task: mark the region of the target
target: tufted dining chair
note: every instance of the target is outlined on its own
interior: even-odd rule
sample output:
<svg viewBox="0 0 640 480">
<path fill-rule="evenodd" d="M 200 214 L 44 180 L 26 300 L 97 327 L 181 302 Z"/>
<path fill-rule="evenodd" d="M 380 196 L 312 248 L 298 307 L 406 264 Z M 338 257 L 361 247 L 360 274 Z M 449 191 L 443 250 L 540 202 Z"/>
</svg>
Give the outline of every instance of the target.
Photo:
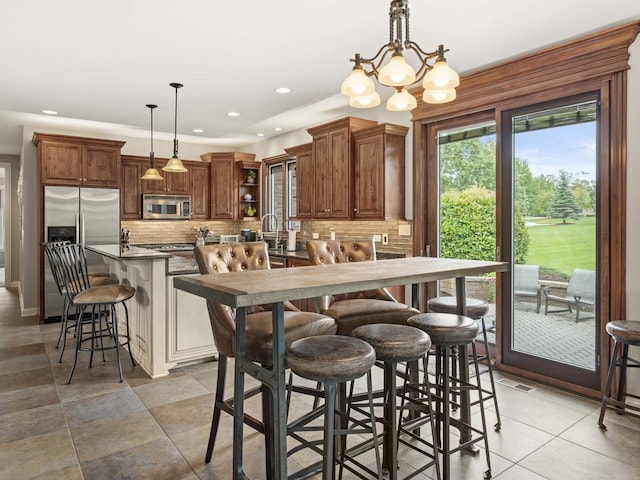
<svg viewBox="0 0 640 480">
<path fill-rule="evenodd" d="M 224 399 L 224 393 L 228 358 L 235 357 L 235 309 L 218 303 L 207 301 L 207 307 L 214 338 L 219 354 L 218 372 L 213 415 L 205 462 L 208 463 L 211 459 L 219 424 L 221 410 L 233 415 L 233 406 L 232 399 Z M 213 244 L 195 247 L 194 254 L 201 274 L 223 274 L 229 272 L 248 270 L 262 270 L 271 268 L 266 242 L 254 242 L 236 243 L 232 242 L 224 244 Z M 246 308 L 246 355 L 248 359 L 269 369 L 272 358 L 272 319 L 271 304 Z M 290 345 L 294 340 L 317 335 L 335 335 L 337 327 L 334 319 L 326 315 L 309 312 L 301 312 L 289 302 L 284 303 L 284 313 L 285 346 Z M 245 413 L 245 423 L 260 432 L 265 433 L 264 422 Z M 263 393 L 263 412 L 268 412 L 265 403 L 269 401 L 269 393 L 259 387 L 244 393 L 247 398 L 261 392 Z"/>
<path fill-rule="evenodd" d="M 407 319 L 419 313 L 417 310 L 397 301 L 385 288 L 346 294 L 322 296 L 319 300 L 318 311 L 335 319 L 339 335 L 349 335 L 359 326 L 376 323 L 397 324 L 406 324 Z M 375 243 L 371 240 L 308 240 L 306 244 L 309 258 L 312 265 L 324 266 L 339 263 L 370 261 L 376 261 Z"/>
</svg>

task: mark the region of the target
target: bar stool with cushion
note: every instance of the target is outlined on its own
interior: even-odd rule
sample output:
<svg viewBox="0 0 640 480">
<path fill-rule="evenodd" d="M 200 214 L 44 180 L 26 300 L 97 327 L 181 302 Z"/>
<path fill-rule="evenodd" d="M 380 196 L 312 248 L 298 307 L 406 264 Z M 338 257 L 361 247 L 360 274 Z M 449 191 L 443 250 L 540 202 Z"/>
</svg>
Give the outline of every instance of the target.
<svg viewBox="0 0 640 480">
<path fill-rule="evenodd" d="M 406 324 L 407 319 L 420 312 L 398 301 L 384 288 L 347 294 L 324 296 L 319 299 L 319 312 L 335 318 L 338 328 L 338 335 L 350 335 L 353 330 L 362 325 L 376 323 Z M 308 240 L 306 244 L 309 258 L 312 265 L 328 265 L 339 263 L 370 261 L 376 261 L 375 244 L 370 240 Z"/>
<path fill-rule="evenodd" d="M 418 402 L 407 388 L 408 371 L 405 369 L 405 385 L 399 392 L 396 384 L 398 373 L 398 364 L 402 362 L 414 362 L 424 358 L 431 345 L 430 336 L 418 328 L 406 325 L 384 324 L 371 324 L 358 327 L 352 332 L 353 336 L 369 343 L 375 350 L 377 360 L 383 363 L 385 396 L 383 406 L 383 471 L 388 475 L 388 480 L 396 480 L 398 476 L 398 442 L 402 443 L 415 451 L 422 453 L 430 459 L 418 469 L 413 462 L 410 478 L 421 473 L 430 467 L 435 466 L 438 480 L 440 477 L 437 448 L 426 442 L 414 431 L 418 423 L 414 417 L 409 428 L 404 427 L 398 428 L 397 414 L 398 404 L 398 395 L 405 400 L 416 406 Z M 426 396 L 420 400 L 420 412 L 424 414 L 419 420 L 419 425 L 429 421 L 433 438 L 435 438 L 435 429 L 430 388 L 426 387 Z M 425 380 L 428 386 L 428 379 L 425 374 Z M 398 435 L 399 430 L 405 435 Z M 429 446 L 431 451 L 424 450 Z"/>
<path fill-rule="evenodd" d="M 436 428 L 441 432 L 442 440 L 439 446 L 443 464 L 443 478 L 451 479 L 450 455 L 467 448 L 480 441 L 484 442 L 487 467 L 483 478 L 491 478 L 491 467 L 484 407 L 475 340 L 479 332 L 479 325 L 472 319 L 465 316 L 443 313 L 428 313 L 416 315 L 408 320 L 409 325 L 419 328 L 427 333 L 436 349 L 436 380 L 435 384 L 436 414 L 439 420 Z M 481 428 L 473 426 L 469 417 L 467 424 L 461 412 L 461 419 L 451 418 L 450 411 L 455 402 L 451 400 L 453 391 L 465 396 L 475 391 L 479 397 Z M 475 373 L 476 385 L 464 380 L 462 373 L 467 372 L 467 355 L 460 355 L 460 379 L 450 375 L 450 352 L 452 347 L 466 349 L 470 344 L 472 353 L 471 357 Z M 459 446 L 451 448 L 450 426 L 458 428 L 461 434 Z"/>
<path fill-rule="evenodd" d="M 627 368 L 640 368 L 640 361 L 629 357 L 629 345 L 640 346 L 640 321 L 619 320 L 608 322 L 606 326 L 607 332 L 614 341 L 614 348 L 611 357 L 606 386 L 602 401 L 598 424 L 601 429 L 607 429 L 603 422 L 607 407 L 616 411 L 616 412 L 640 416 L 640 407 L 627 402 L 625 398 L 629 397 L 638 400 L 640 396 L 628 393 L 626 389 Z M 616 368 L 620 368 L 616 396 L 612 397 L 612 384 Z"/>
<path fill-rule="evenodd" d="M 205 459 L 206 463 L 210 462 L 217 434 L 221 411 L 233 414 L 233 400 L 224 398 L 228 358 L 235 357 L 235 309 L 218 303 L 206 301 L 212 330 L 219 356 L 218 372 L 211 429 Z M 242 243 L 212 244 L 195 247 L 194 254 L 201 274 L 221 274 L 237 271 L 270 269 L 267 244 L 263 242 L 246 242 Z M 246 323 L 246 355 L 248 359 L 269 368 L 272 361 L 272 319 L 271 304 L 247 308 Z M 334 335 L 337 329 L 334 319 L 325 315 L 309 312 L 301 312 L 289 302 L 285 302 L 284 322 L 285 346 L 298 339 L 316 335 Z M 245 412 L 244 417 L 246 424 L 261 433 L 265 433 L 264 421 L 250 415 Z M 269 412 L 268 403 L 270 395 L 266 390 L 259 387 L 244 393 L 247 398 L 262 392 L 263 412 Z"/>
<path fill-rule="evenodd" d="M 286 356 L 287 365 L 296 375 L 322 384 L 324 388 L 324 423 L 322 427 L 309 426 L 309 422 L 315 419 L 317 415 L 310 415 L 300 421 L 289 425 L 288 434 L 300 443 L 300 447 L 289 450 L 289 456 L 302 448 L 311 448 L 322 455 L 322 479 L 329 480 L 335 478 L 335 471 L 337 463 L 341 466 L 339 478 L 342 478 L 342 467 L 347 468 L 361 478 L 372 478 L 364 475 L 374 475 L 379 480 L 383 478 L 380 460 L 372 388 L 371 369 L 376 360 L 375 350 L 366 342 L 356 338 L 337 335 L 321 335 L 296 340 L 287 347 Z M 359 378 L 367 375 L 367 392 L 369 411 L 368 427 L 363 427 L 360 421 L 351 426 L 347 423 L 345 428 L 336 427 L 336 385 Z M 334 456 L 335 437 L 350 434 L 361 434 L 370 432 L 375 451 L 376 470 L 374 471 L 359 462 L 347 462 L 352 459 L 345 451 L 339 460 Z M 317 449 L 320 440 L 304 438 L 303 432 L 323 431 L 322 440 L 322 450 Z M 288 478 L 308 478 L 309 472 L 304 470 Z M 348 421 L 348 413 L 338 410 L 338 414 Z"/>
<path fill-rule="evenodd" d="M 487 302 L 482 300 L 470 297 L 466 297 L 465 301 L 466 307 L 466 316 L 480 322 L 483 340 L 485 354 L 478 356 L 478 360 L 486 364 L 490 382 L 490 389 L 483 389 L 483 400 L 488 401 L 493 400 L 497 420 L 494 426 L 496 431 L 500 431 L 501 427 L 501 419 L 499 410 L 494 378 L 486 327 L 485 317 L 489 310 L 489 306 Z M 444 313 L 457 314 L 457 301 L 455 296 L 441 296 L 432 298 L 427 301 L 427 311 L 435 313 Z"/>
<path fill-rule="evenodd" d="M 94 352 L 100 351 L 105 362 L 105 350 L 115 350 L 120 382 L 124 382 L 120 357 L 120 347 L 130 344 L 128 313 L 125 301 L 135 296 L 135 289 L 130 286 L 117 284 L 91 287 L 87 268 L 83 245 L 75 244 L 67 244 L 56 247 L 53 252 L 59 264 L 65 279 L 65 291 L 68 298 L 67 309 L 74 306 L 78 311 L 76 326 L 76 345 L 74 358 L 67 382 L 70 383 L 77 364 L 79 350 L 91 351 L 89 365 L 91 369 Z M 119 322 L 116 306 L 122 305 L 125 315 L 125 333 L 119 333 Z M 90 317 L 86 320 L 85 311 L 91 309 Z M 134 366 L 135 362 L 129 346 L 129 355 Z"/>
<path fill-rule="evenodd" d="M 62 347 L 57 363 L 61 363 L 62 358 L 66 345 L 66 335 L 76 328 L 75 320 L 78 314 L 78 308 L 73 319 L 70 320 L 68 311 L 69 307 L 69 297 L 66 291 L 64 275 L 59 262 L 53 251 L 57 248 L 64 245 L 70 245 L 71 241 L 54 241 L 50 242 L 42 242 L 41 244 L 47 258 L 55 284 L 59 293 L 63 298 L 63 307 L 61 319 L 61 326 L 59 336 L 55 348 L 59 348 L 62 339 Z M 90 286 L 98 286 L 119 284 L 118 280 L 114 278 L 108 272 L 88 272 Z M 75 332 L 73 334 L 75 338 Z"/>
</svg>

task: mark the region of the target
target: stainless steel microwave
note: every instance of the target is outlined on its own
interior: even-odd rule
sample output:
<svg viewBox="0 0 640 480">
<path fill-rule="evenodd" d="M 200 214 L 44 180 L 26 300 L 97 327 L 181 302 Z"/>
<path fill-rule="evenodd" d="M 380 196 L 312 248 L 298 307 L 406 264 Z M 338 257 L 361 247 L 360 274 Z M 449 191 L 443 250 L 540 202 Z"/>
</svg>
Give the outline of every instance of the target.
<svg viewBox="0 0 640 480">
<path fill-rule="evenodd" d="M 143 194 L 143 211 L 142 218 L 156 220 L 186 220 L 190 219 L 191 214 L 190 203 L 192 198 L 188 195 L 165 195 Z"/>
</svg>

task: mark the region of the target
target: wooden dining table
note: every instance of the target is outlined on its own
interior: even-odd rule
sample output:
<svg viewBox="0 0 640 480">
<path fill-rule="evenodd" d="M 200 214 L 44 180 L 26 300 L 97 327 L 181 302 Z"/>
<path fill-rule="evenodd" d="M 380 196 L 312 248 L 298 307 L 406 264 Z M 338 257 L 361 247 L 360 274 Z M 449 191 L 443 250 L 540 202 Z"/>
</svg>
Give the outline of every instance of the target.
<svg viewBox="0 0 640 480">
<path fill-rule="evenodd" d="M 456 295 L 459 314 L 465 314 L 465 277 L 508 270 L 508 263 L 427 257 L 407 257 L 394 259 L 281 269 L 244 271 L 219 274 L 205 274 L 194 277 L 178 277 L 173 280 L 175 288 L 236 309 L 236 332 L 234 401 L 233 480 L 248 479 L 244 471 L 243 463 L 244 375 L 248 374 L 259 380 L 272 394 L 270 418 L 276 420 L 265 426 L 265 434 L 270 435 L 273 456 L 269 464 L 267 478 L 281 480 L 287 478 L 286 409 L 284 302 L 288 301 L 395 286 L 412 285 L 412 303 L 416 308 L 419 304 L 419 286 L 425 283 L 451 278 L 456 278 Z M 273 338 L 272 369 L 267 369 L 246 359 L 246 307 L 272 303 Z M 470 416 L 469 409 L 462 405 L 461 416 Z"/>
</svg>

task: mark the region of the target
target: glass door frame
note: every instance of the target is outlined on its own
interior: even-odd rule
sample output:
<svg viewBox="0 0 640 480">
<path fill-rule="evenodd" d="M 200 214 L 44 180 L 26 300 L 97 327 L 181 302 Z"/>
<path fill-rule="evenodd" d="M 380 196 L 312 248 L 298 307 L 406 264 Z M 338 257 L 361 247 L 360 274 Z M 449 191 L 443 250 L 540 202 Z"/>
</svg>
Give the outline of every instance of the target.
<svg viewBox="0 0 640 480">
<path fill-rule="evenodd" d="M 502 313 L 500 349 L 502 363 L 540 375 L 553 377 L 563 382 L 571 383 L 590 389 L 599 390 L 602 376 L 602 322 L 595 321 L 594 344 L 596 363 L 594 372 L 584 369 L 516 351 L 511 348 L 511 340 L 513 333 L 513 268 L 509 273 L 502 275 L 500 309 Z M 513 220 L 515 171 L 514 173 L 512 118 L 525 113 L 551 109 L 568 104 L 594 100 L 601 106 L 600 98 L 601 92 L 597 90 L 572 96 L 564 97 L 541 103 L 500 111 L 500 142 L 497 166 L 500 176 L 500 187 L 497 192 L 499 235 L 500 254 L 503 261 L 513 262 Z M 596 176 L 597 180 L 596 199 L 596 286 L 597 298 L 595 315 L 597 320 L 602 318 L 602 299 L 606 297 L 600 289 L 602 274 L 602 253 L 607 248 L 600 248 L 604 243 L 602 236 L 603 227 L 609 220 L 607 212 L 603 207 L 608 205 L 601 192 L 608 190 L 603 181 L 602 141 L 603 131 L 602 112 L 600 108 L 596 124 Z"/>
</svg>

